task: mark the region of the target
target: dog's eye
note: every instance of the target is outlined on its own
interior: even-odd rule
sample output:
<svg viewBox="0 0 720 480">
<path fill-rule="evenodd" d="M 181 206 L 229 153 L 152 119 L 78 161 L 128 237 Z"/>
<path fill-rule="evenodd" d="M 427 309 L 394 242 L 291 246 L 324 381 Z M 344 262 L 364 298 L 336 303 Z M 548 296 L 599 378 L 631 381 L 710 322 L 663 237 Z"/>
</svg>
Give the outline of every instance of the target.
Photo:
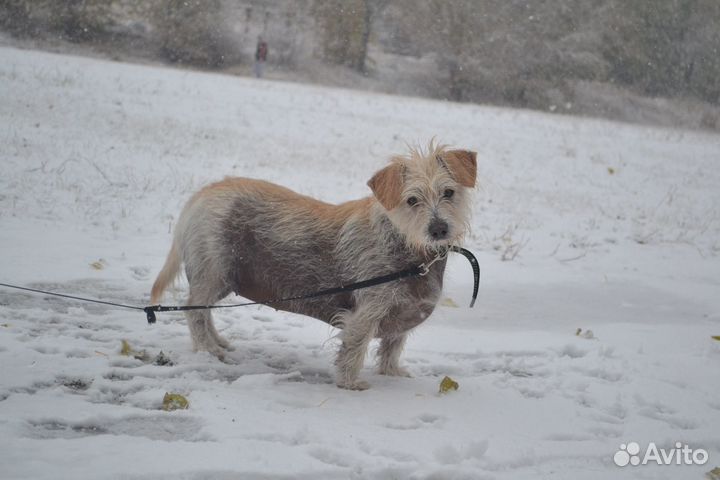
<svg viewBox="0 0 720 480">
<path fill-rule="evenodd" d="M 452 198 L 455 192 L 451 189 L 446 189 L 443 194 L 443 197 L 446 198 Z"/>
<path fill-rule="evenodd" d="M 409 206 L 413 206 L 417 204 L 418 202 L 418 201 L 417 197 L 412 196 L 407 199 L 407 203 Z"/>
</svg>

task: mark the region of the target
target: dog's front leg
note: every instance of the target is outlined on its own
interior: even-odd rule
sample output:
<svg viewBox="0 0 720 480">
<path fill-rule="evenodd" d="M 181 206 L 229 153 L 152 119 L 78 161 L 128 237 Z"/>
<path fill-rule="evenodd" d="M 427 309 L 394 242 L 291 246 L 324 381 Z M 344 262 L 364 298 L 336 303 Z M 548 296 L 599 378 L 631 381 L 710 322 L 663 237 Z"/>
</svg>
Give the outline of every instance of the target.
<svg viewBox="0 0 720 480">
<path fill-rule="evenodd" d="M 337 373 L 336 382 L 338 387 L 353 390 L 364 390 L 369 388 L 369 383 L 358 379 L 359 373 L 363 366 L 369 343 L 376 335 L 380 321 L 375 309 L 366 305 L 365 307 L 359 307 L 356 311 L 349 313 L 341 319 L 343 330 L 341 334 L 342 344 L 336 359 Z"/>
<path fill-rule="evenodd" d="M 410 377 L 410 373 L 404 368 L 399 365 L 399 358 L 403 350 L 407 338 L 407 334 L 398 334 L 392 336 L 382 337 L 378 352 L 378 373 L 382 375 Z"/>
</svg>

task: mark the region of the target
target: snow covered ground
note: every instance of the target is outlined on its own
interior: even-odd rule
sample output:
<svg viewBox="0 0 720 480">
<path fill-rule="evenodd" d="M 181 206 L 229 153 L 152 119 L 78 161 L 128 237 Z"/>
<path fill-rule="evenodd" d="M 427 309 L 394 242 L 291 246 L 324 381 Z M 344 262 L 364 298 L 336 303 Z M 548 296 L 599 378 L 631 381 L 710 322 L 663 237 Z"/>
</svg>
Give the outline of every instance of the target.
<svg viewBox="0 0 720 480">
<path fill-rule="evenodd" d="M 435 136 L 442 142 L 478 151 L 480 178 L 468 247 L 478 255 L 483 273 L 477 308 L 466 308 L 471 288 L 471 271 L 462 256 L 450 262 L 444 305 L 411 336 L 404 358 L 413 379 L 375 376 L 369 358 L 364 375 L 373 385 L 365 392 L 344 391 L 333 386 L 334 331 L 321 322 L 260 307 L 216 312 L 216 325 L 237 347 L 225 364 L 204 353 L 193 353 L 182 314 L 160 314 L 157 325 L 148 326 L 142 313 L 0 289 L 0 478 L 253 479 L 277 478 L 514 479 L 698 478 L 720 463 L 720 343 L 710 337 L 720 333 L 720 136 L 526 112 L 446 103 L 116 63 L 0 47 L 0 281 L 132 304 L 144 304 L 170 243 L 172 226 L 189 195 L 203 184 L 230 174 L 264 178 L 334 203 L 370 193 L 364 182 L 394 153 Z M 671 450 L 677 441 L 708 452 L 709 461 L 703 466 L 615 466 L 613 456 L 622 445 L 632 441 Z M 119 354 L 122 340 L 152 356 L 164 351 L 175 365 L 158 366 Z M 167 412 L 160 409 L 165 391 L 186 395 L 190 409 Z M 459 382 L 460 390 L 439 396 L 438 385 L 445 374 Z M 183 302 L 183 284 L 165 300 Z"/>
</svg>

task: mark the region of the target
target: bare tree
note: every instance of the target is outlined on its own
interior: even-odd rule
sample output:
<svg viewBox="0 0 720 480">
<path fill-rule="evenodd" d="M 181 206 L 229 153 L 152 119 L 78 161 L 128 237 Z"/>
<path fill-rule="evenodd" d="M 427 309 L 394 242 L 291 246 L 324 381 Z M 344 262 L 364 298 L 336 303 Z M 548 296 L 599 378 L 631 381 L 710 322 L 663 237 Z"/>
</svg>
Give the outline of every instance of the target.
<svg viewBox="0 0 720 480">
<path fill-rule="evenodd" d="M 225 25 L 222 10 L 222 0 L 161 0 L 156 3 L 154 15 L 154 22 L 156 26 L 158 39 L 163 56 L 173 62 L 184 63 L 207 67 L 220 67 L 224 62 L 228 45 L 225 41 L 224 30 Z"/>
<path fill-rule="evenodd" d="M 62 2 L 50 0 L 6 0 L 0 3 L 0 24 L 8 31 L 20 36 L 36 36 L 46 32 L 74 42 L 91 42 L 106 36 L 114 22 L 112 15 L 112 1 L 102 0 L 69 0 Z"/>
<path fill-rule="evenodd" d="M 473 7 L 478 5 L 471 0 L 434 0 L 429 3 L 430 7 L 431 31 L 437 47 L 442 68 L 447 71 L 449 84 L 449 95 L 452 100 L 462 101 L 469 85 L 470 64 L 474 62 L 476 41 L 481 26 L 475 17 Z"/>
<path fill-rule="evenodd" d="M 320 0 L 315 3 L 314 12 L 316 19 L 321 31 L 321 43 L 322 57 L 324 61 L 347 66 L 354 69 L 363 71 L 367 49 L 364 40 L 366 34 L 366 2 L 362 0 Z"/>
</svg>

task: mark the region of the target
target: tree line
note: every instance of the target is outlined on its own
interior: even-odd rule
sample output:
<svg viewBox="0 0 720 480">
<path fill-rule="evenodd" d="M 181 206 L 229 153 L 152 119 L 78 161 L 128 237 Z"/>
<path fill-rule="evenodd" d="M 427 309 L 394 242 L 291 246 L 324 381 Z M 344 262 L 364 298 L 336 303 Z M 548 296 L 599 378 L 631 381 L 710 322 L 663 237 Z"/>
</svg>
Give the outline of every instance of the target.
<svg viewBox="0 0 720 480">
<path fill-rule="evenodd" d="M 443 91 L 436 94 L 458 101 L 488 102 L 534 107 L 547 104 L 549 95 L 561 96 L 576 81 L 604 82 L 625 87 L 648 96 L 687 96 L 714 104 L 720 103 L 720 0 L 434 0 L 309 0 L 298 3 L 289 2 L 284 8 L 297 8 L 297 14 L 307 16 L 315 27 L 309 34 L 316 46 L 316 56 L 329 64 L 342 65 L 366 75 L 374 75 L 370 52 L 371 45 L 398 56 L 432 58 Z M 157 55 L 169 61 L 215 68 L 242 61 L 227 22 L 244 20 L 227 16 L 228 0 L 65 0 L 1 0 L 0 5 L 0 28 L 17 36 L 56 35 L 72 42 L 93 42 L 133 35 L 152 46 Z M 133 33 L 124 18 L 142 18 L 146 29 Z M 258 7 L 262 2 L 247 0 L 248 5 Z"/>
</svg>

